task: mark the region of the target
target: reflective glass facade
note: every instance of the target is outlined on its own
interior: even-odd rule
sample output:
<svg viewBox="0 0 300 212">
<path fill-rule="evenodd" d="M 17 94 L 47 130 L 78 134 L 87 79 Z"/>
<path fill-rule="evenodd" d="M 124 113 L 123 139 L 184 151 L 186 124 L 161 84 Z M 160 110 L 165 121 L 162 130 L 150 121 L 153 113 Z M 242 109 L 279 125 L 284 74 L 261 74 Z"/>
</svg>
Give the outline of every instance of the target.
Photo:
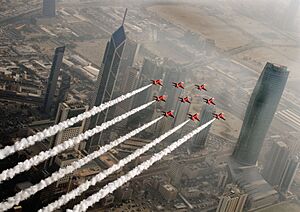
<svg viewBox="0 0 300 212">
<path fill-rule="evenodd" d="M 43 7 L 42 12 L 44 17 L 55 17 L 56 13 L 56 0 L 43 0 Z"/>
<path fill-rule="evenodd" d="M 210 125 L 207 127 L 195 136 L 194 137 L 192 143 L 192 151 L 196 151 L 197 149 L 201 149 L 205 148 L 205 146 L 209 132 L 210 131 L 211 125 Z M 204 105 L 200 115 L 200 120 L 199 127 L 212 119 L 213 119 L 213 113 L 217 112 L 216 111 L 214 106 L 212 105 Z"/>
<path fill-rule="evenodd" d="M 97 106 L 103 103 L 111 100 L 113 94 L 117 76 L 118 76 L 119 67 L 124 47 L 126 38 L 123 24 L 119 29 L 114 32 L 110 40 L 107 44 L 105 52 L 96 84 L 95 92 L 90 107 Z M 105 110 L 97 115 L 92 117 L 89 124 L 89 129 L 93 128 L 98 125 L 100 125 L 107 120 L 108 110 Z M 105 142 L 101 140 L 101 133 L 97 134 L 88 141 L 86 146 L 86 150 L 90 152 L 93 148 L 104 144 Z"/>
<path fill-rule="evenodd" d="M 56 90 L 58 78 L 59 75 L 65 49 L 64 45 L 63 47 L 60 47 L 56 48 L 55 53 L 52 64 L 49 77 L 48 79 L 47 88 L 44 101 L 44 111 L 47 113 L 51 112 L 51 110 L 53 103 L 54 99 L 54 95 Z"/>
<path fill-rule="evenodd" d="M 237 144 L 234 151 L 233 156 L 236 160 L 242 164 L 247 165 L 255 165 L 259 155 L 266 134 L 272 121 L 274 114 L 276 110 L 286 84 L 289 73 L 287 70 L 287 67 L 275 65 L 276 64 L 267 63 L 264 68 L 260 76 L 254 89 L 248 105 L 242 127 Z"/>
</svg>

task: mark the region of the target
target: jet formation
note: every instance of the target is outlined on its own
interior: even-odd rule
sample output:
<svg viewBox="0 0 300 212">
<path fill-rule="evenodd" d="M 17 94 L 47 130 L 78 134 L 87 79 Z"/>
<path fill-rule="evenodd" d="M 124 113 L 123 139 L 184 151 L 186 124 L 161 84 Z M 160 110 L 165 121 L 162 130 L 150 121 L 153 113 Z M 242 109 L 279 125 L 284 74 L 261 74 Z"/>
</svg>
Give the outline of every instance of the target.
<svg viewBox="0 0 300 212">
<path fill-rule="evenodd" d="M 180 102 L 184 103 L 188 103 L 191 104 L 191 102 L 190 97 L 179 97 Z"/>
<path fill-rule="evenodd" d="M 184 89 L 184 82 L 172 82 L 172 83 L 175 88 Z"/>
<path fill-rule="evenodd" d="M 155 85 L 163 86 L 163 83 L 161 79 L 156 79 L 158 80 L 152 80 L 152 84 Z"/>
<path fill-rule="evenodd" d="M 206 102 L 206 104 L 211 105 L 215 105 L 214 100 L 214 98 L 203 98 L 204 102 Z"/>
<path fill-rule="evenodd" d="M 199 114 L 197 113 L 193 114 L 188 114 L 189 118 L 193 121 L 198 120 L 196 121 L 200 122 Z"/>
<path fill-rule="evenodd" d="M 207 91 L 206 86 L 205 88 L 206 84 L 201 84 L 203 85 L 195 85 L 198 91 L 199 89 L 201 91 L 202 90 Z"/>
<path fill-rule="evenodd" d="M 165 112 L 164 110 L 163 115 L 163 116 L 168 117 L 170 117 L 175 118 L 174 113 L 172 110 L 171 111 L 167 111 Z"/>
<path fill-rule="evenodd" d="M 220 114 L 213 113 L 214 117 L 215 118 L 219 120 L 222 119 L 222 120 L 226 120 L 224 116 L 224 113 L 218 113 Z"/>
<path fill-rule="evenodd" d="M 191 97 L 185 96 L 187 97 L 178 97 L 180 102 L 185 103 L 192 104 Z M 162 95 L 160 96 L 154 96 L 154 100 L 158 102 L 162 102 L 160 101 L 166 102 L 167 95 Z M 199 114 L 197 113 L 193 114 L 188 114 L 190 120 L 191 119 L 192 121 L 196 121 L 200 122 Z M 184 89 L 184 82 L 180 81 L 182 82 L 172 82 L 172 84 L 175 88 L 180 89 Z M 203 98 L 204 102 L 209 105 L 216 105 L 213 97 L 209 98 Z M 213 113 L 213 117 L 216 119 L 221 120 L 219 119 L 226 120 L 223 112 L 218 114 L 217 113 Z M 197 90 L 202 91 L 207 91 L 206 86 L 206 84 L 196 84 L 195 86 Z M 163 116 L 168 117 L 175 118 L 174 112 L 171 110 L 169 111 L 165 111 L 163 112 Z M 155 80 L 151 80 L 153 85 L 162 86 L 163 86 L 162 80 L 161 79 L 157 79 Z"/>
<path fill-rule="evenodd" d="M 158 102 L 162 101 L 165 102 L 166 102 L 167 95 L 166 97 L 166 95 L 163 95 L 159 96 L 154 96 L 154 100 Z"/>
</svg>

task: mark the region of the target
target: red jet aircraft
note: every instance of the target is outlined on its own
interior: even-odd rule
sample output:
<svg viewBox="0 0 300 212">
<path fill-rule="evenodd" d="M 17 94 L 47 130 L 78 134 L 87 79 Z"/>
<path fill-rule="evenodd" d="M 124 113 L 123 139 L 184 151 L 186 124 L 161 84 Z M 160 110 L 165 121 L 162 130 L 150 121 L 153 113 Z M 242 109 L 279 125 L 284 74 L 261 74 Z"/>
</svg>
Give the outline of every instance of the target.
<svg viewBox="0 0 300 212">
<path fill-rule="evenodd" d="M 195 85 L 197 89 L 201 91 L 202 90 L 203 90 L 207 91 L 206 87 L 205 89 L 206 84 L 201 84 L 203 85 Z"/>
<path fill-rule="evenodd" d="M 226 120 L 224 116 L 224 113 L 218 113 L 220 114 L 213 113 L 214 117 L 215 118 L 219 120 L 221 119 Z"/>
<path fill-rule="evenodd" d="M 172 83 L 175 88 L 179 88 L 184 89 L 184 82 L 180 82 L 176 83 L 177 82 L 172 82 Z"/>
<path fill-rule="evenodd" d="M 154 96 L 154 100 L 158 102 L 162 101 L 165 102 L 166 102 L 167 95 L 166 97 L 166 95 L 163 95 L 159 96 Z"/>
<path fill-rule="evenodd" d="M 163 115 L 166 117 L 170 117 L 175 118 L 173 111 L 166 111 L 168 112 L 163 112 Z"/>
<path fill-rule="evenodd" d="M 191 101 L 189 97 L 179 97 L 180 101 L 180 102 L 184 103 L 188 103 L 191 104 Z"/>
<path fill-rule="evenodd" d="M 214 98 L 208 98 L 210 99 L 204 98 L 203 98 L 206 103 L 206 104 L 211 105 L 215 105 L 214 100 Z"/>
<path fill-rule="evenodd" d="M 193 114 L 188 114 L 190 119 L 193 121 L 195 121 L 196 120 L 200 122 L 199 114 L 197 113 Z"/>
<path fill-rule="evenodd" d="M 151 80 L 153 85 L 157 85 L 162 86 L 164 85 L 161 83 L 163 83 L 161 79 L 156 79 L 158 80 Z"/>
</svg>

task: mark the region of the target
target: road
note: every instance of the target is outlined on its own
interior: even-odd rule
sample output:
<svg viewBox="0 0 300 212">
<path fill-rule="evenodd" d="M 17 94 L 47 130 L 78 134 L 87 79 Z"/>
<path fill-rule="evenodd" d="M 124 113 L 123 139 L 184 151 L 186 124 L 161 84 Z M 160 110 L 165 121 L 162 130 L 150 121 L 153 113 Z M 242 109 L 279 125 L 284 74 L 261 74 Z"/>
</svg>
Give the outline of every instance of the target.
<svg viewBox="0 0 300 212">
<path fill-rule="evenodd" d="M 0 20 L 0 27 L 1 25 L 5 25 L 15 22 L 17 20 L 18 20 L 23 17 L 28 15 L 32 15 L 33 14 L 41 11 L 41 7 L 40 6 L 35 8 L 34 8 L 27 11 L 25 11 L 21 13 L 17 14 L 13 16 L 1 19 Z"/>
</svg>

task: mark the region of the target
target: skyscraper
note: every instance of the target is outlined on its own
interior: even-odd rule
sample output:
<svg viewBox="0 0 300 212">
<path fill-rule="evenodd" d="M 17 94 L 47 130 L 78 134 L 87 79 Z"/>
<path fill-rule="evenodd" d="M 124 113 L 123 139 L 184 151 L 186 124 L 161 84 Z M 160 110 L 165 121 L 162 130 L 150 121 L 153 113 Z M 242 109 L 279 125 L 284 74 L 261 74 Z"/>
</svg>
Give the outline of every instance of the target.
<svg viewBox="0 0 300 212">
<path fill-rule="evenodd" d="M 211 125 L 210 125 L 195 136 L 194 137 L 192 141 L 192 147 L 191 149 L 193 152 L 198 150 L 201 149 L 205 148 L 205 146 L 210 129 Z M 200 126 L 211 120 L 213 118 L 213 114 L 211 114 L 216 112 L 215 108 L 213 105 L 209 105 L 205 104 L 202 109 L 201 114 L 199 126 Z"/>
<path fill-rule="evenodd" d="M 127 74 L 123 76 L 123 84 L 127 85 L 123 88 L 125 89 L 120 93 L 121 96 L 121 93 L 127 93 L 132 91 L 136 89 L 137 87 L 139 72 L 140 71 L 136 68 L 132 67 L 128 67 L 127 70 L 128 73 Z M 116 109 L 114 115 L 114 116 L 118 116 L 128 111 L 132 108 L 134 98 L 130 98 L 123 101 L 117 105 L 116 104 Z"/>
<path fill-rule="evenodd" d="M 174 120 L 167 120 L 172 122 L 172 127 L 174 127 L 180 124 L 188 119 L 188 114 L 190 110 L 191 104 L 185 103 L 180 102 L 178 98 L 176 104 L 176 105 L 174 109 L 175 116 Z M 183 129 L 187 127 L 182 128 L 174 133 L 174 134 L 178 136 L 182 136 L 185 132 L 185 129 Z M 182 93 L 183 93 L 182 89 L 181 92 Z"/>
<path fill-rule="evenodd" d="M 124 79 L 127 79 L 129 74 L 131 74 L 130 70 L 132 70 L 132 68 L 134 65 L 135 60 L 137 56 L 139 48 L 139 44 L 129 39 L 127 39 L 125 45 L 120 64 L 119 71 L 115 88 L 119 92 L 124 93 L 128 91 L 127 85 L 124 81 Z M 117 93 L 116 95 L 118 96 L 119 94 Z"/>
<path fill-rule="evenodd" d="M 154 60 L 147 58 L 145 58 L 141 69 L 139 72 L 137 87 L 142 87 L 151 83 L 150 79 L 162 79 L 163 77 L 163 69 L 160 65 L 158 60 Z M 137 126 L 142 123 L 144 123 L 151 120 L 150 119 L 154 116 L 156 119 L 157 109 L 164 103 L 160 104 L 159 103 L 152 105 L 145 110 L 138 114 L 136 114 L 129 118 L 127 123 L 129 127 L 136 126 Z M 132 109 L 138 106 L 143 103 L 153 100 L 153 96 L 155 95 L 162 94 L 161 91 L 161 87 L 159 86 L 151 86 L 150 88 L 138 94 L 133 97 Z M 139 118 L 143 115 L 143 119 Z M 161 114 L 161 112 L 158 113 Z"/>
<path fill-rule="evenodd" d="M 218 188 L 222 190 L 223 189 L 224 189 L 228 180 L 229 176 L 228 171 L 226 170 L 221 170 L 219 174 L 218 187 Z"/>
<path fill-rule="evenodd" d="M 183 103 L 179 101 L 178 100 L 175 107 L 175 111 L 174 109 L 176 115 L 175 118 L 174 122 L 174 126 L 176 126 L 180 124 L 186 120 L 187 120 L 188 115 L 187 115 L 189 112 L 191 104 L 185 103 Z"/>
<path fill-rule="evenodd" d="M 123 52 L 124 46 L 126 41 L 126 37 L 123 23 L 112 35 L 111 40 L 107 44 L 105 52 L 96 84 L 96 90 L 93 97 L 90 107 L 97 106 L 103 103 L 111 100 L 114 90 L 116 79 L 118 75 L 120 62 Z M 97 125 L 99 125 L 107 120 L 109 109 L 107 109 L 96 115 L 91 118 L 88 125 L 89 129 L 93 128 Z M 102 133 L 97 134 L 87 141 L 86 150 L 89 152 L 93 151 L 97 146 L 105 144 L 104 140 L 101 141 Z"/>
<path fill-rule="evenodd" d="M 71 80 L 71 76 L 68 74 L 64 72 L 62 72 L 62 75 L 61 82 L 58 95 L 57 100 L 57 104 L 61 103 L 67 100 L 68 94 L 68 92 L 70 88 Z"/>
<path fill-rule="evenodd" d="M 262 174 L 262 175 L 267 182 L 274 186 L 279 184 L 288 160 L 289 152 L 288 147 L 285 143 L 281 142 L 276 142 L 274 143 L 273 143 L 272 147 L 268 155 L 267 156 L 267 160 L 263 169 Z"/>
<path fill-rule="evenodd" d="M 178 89 L 173 86 L 172 83 L 173 82 L 185 81 L 183 75 L 181 71 L 175 63 L 171 61 L 166 61 L 169 63 L 164 64 L 163 68 L 165 73 L 164 81 L 164 85 L 161 90 L 161 94 L 166 94 L 167 96 L 166 102 L 163 105 L 163 110 L 166 111 L 173 110 L 175 114 L 175 118 L 176 117 L 178 112 L 179 112 L 180 108 L 184 108 L 184 106 L 183 105 L 179 105 L 179 100 L 178 98 L 182 95 L 183 91 L 182 89 Z M 172 128 L 175 124 L 173 119 L 165 119 L 160 122 L 163 123 L 163 127 L 161 133 L 162 133 Z M 179 123 L 182 118 L 178 118 Z"/>
<path fill-rule="evenodd" d="M 88 106 L 81 103 L 69 103 L 63 102 L 65 103 L 60 103 L 57 112 L 55 121 L 55 125 L 61 122 L 76 116 L 88 110 Z M 84 119 L 83 121 L 79 122 L 68 128 L 64 130 L 59 132 L 54 136 L 52 138 L 50 145 L 51 148 L 69 139 L 77 136 L 84 131 L 85 121 Z M 52 165 L 54 158 L 53 158 L 48 161 L 48 162 L 50 166 Z M 80 148 L 80 144 L 73 147 L 76 149 L 82 149 L 84 148 Z"/>
<path fill-rule="evenodd" d="M 299 166 L 299 159 L 297 156 L 293 156 L 293 157 L 289 159 L 283 174 L 281 180 L 279 187 L 279 190 L 283 193 L 284 193 L 288 192 L 296 174 L 297 170 Z"/>
<path fill-rule="evenodd" d="M 60 71 L 64 54 L 65 49 L 64 45 L 63 47 L 60 47 L 56 48 L 55 53 L 52 64 L 48 80 L 46 93 L 45 95 L 44 104 L 43 108 L 46 113 L 50 113 L 51 111 L 54 100 L 54 95 L 56 90 L 58 78 Z"/>
<path fill-rule="evenodd" d="M 233 156 L 238 162 L 244 165 L 255 165 L 259 155 L 264 139 L 272 120 L 278 104 L 284 89 L 289 73 L 287 67 L 273 64 L 267 63 L 264 68 L 260 76 L 254 89 L 248 105 L 242 127 L 237 144 L 234 151 Z"/>
<path fill-rule="evenodd" d="M 68 103 L 64 102 L 59 104 L 59 107 L 56 115 L 55 124 L 57 124 L 70 118 L 75 117 L 82 113 L 83 113 L 88 110 L 88 106 L 83 104 L 84 103 Z M 85 120 L 83 120 L 64 130 L 57 133 L 53 140 L 54 142 L 52 146 L 58 145 L 59 144 L 82 133 L 84 129 Z M 78 149 L 78 146 L 75 148 Z"/>
<path fill-rule="evenodd" d="M 55 17 L 56 13 L 56 0 L 43 0 L 43 4 L 42 13 L 44 17 Z"/>
<path fill-rule="evenodd" d="M 139 77 L 138 87 L 141 87 L 150 84 L 150 80 L 155 79 L 159 79 L 163 78 L 163 72 L 161 67 L 159 66 L 157 61 L 149 59 L 150 58 L 145 58 L 144 61 L 143 65 L 140 72 Z M 133 107 L 137 107 L 140 103 L 144 103 L 151 100 L 153 95 L 153 94 L 159 92 L 161 88 L 158 86 L 153 86 L 148 89 L 138 94 L 134 97 L 134 102 Z"/>
<path fill-rule="evenodd" d="M 300 135 L 300 131 L 294 138 L 291 139 L 294 139 L 291 144 L 290 149 L 291 155 L 298 155 L 298 154 L 300 151 L 300 143 L 298 139 Z"/>
<path fill-rule="evenodd" d="M 164 80 L 165 82 L 163 87 L 162 88 L 162 94 L 167 94 L 168 97 L 166 101 L 165 108 L 167 110 L 175 110 L 176 104 L 178 103 L 178 99 L 182 93 L 182 89 L 176 89 L 172 84 L 172 82 L 175 82 L 184 81 L 184 77 L 185 78 L 180 68 L 178 68 L 178 65 L 173 62 L 169 61 L 167 62 L 169 63 L 164 64 L 163 68 L 164 68 L 165 75 Z"/>
<path fill-rule="evenodd" d="M 225 191 L 221 198 L 220 199 L 216 212 L 242 212 L 245 205 L 248 195 L 243 192 L 235 185 L 228 184 L 226 187 Z"/>
<path fill-rule="evenodd" d="M 183 115 L 184 111 L 189 111 L 189 105 L 180 105 L 178 97 L 180 97 L 183 92 L 183 89 L 177 89 L 173 87 L 172 82 L 184 81 L 183 73 L 180 68 L 178 68 L 179 65 L 169 60 L 165 61 L 159 65 L 154 65 L 150 60 L 146 61 L 146 59 L 144 65 L 147 75 L 147 83 L 149 83 L 149 79 L 163 79 L 164 84 L 162 87 L 158 86 L 152 86 L 153 88 L 146 90 L 149 92 L 143 97 L 148 100 L 152 100 L 154 95 L 167 95 L 166 102 L 158 103 L 153 106 L 152 118 L 156 118 L 162 111 L 166 111 L 173 110 L 175 114 L 177 121 L 175 125 L 174 119 L 164 119 L 157 123 L 151 128 L 153 133 L 154 131 L 157 135 L 165 132 L 173 127 L 183 119 L 182 117 L 188 114 Z M 152 67 L 155 67 L 155 72 L 154 72 Z M 183 109 L 183 112 L 178 110 Z M 178 113 L 179 111 L 179 117 L 177 118 Z M 171 137 L 168 138 L 172 139 Z"/>
</svg>

